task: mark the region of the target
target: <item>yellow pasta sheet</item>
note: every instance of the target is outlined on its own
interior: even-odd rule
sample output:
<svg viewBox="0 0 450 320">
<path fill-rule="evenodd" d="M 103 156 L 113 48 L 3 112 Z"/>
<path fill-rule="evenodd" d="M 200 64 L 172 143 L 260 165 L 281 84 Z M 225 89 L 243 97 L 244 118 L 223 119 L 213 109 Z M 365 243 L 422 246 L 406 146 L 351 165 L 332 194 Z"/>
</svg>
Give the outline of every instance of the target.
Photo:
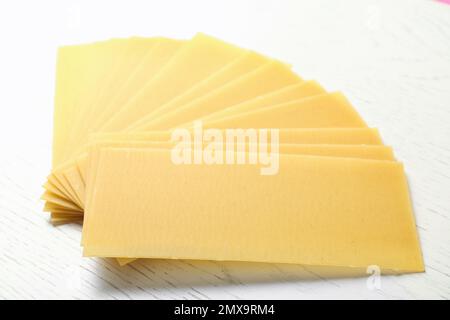
<svg viewBox="0 0 450 320">
<path fill-rule="evenodd" d="M 398 162 L 309 156 L 281 155 L 279 173 L 272 176 L 262 176 L 255 165 L 230 165 L 218 166 L 176 165 L 172 162 L 169 150 L 112 148 L 100 148 L 94 156 L 98 156 L 97 167 L 88 169 L 95 173 L 95 197 L 88 204 L 83 232 L 85 256 L 144 258 L 165 258 L 271 262 L 353 267 L 376 265 L 383 269 L 411 272 L 423 271 L 423 264 L 408 193 L 408 189 L 402 165 Z"/>
</svg>

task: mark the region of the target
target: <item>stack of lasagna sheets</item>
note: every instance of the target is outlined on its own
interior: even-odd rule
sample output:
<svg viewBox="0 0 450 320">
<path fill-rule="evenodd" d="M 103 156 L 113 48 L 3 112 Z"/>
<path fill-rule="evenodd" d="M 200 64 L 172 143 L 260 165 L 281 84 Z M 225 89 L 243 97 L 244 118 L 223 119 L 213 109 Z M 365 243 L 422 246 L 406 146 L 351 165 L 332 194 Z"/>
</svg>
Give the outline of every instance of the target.
<svg viewBox="0 0 450 320">
<path fill-rule="evenodd" d="M 370 265 L 400 272 L 421 272 L 424 268 L 403 165 L 396 161 L 391 148 L 382 144 L 377 128 L 369 128 L 344 95 L 338 92 L 327 92 L 318 82 L 304 79 L 292 71 L 290 65 L 249 50 L 238 47 L 203 34 L 198 34 L 189 41 L 164 38 L 140 38 L 116 39 L 88 44 L 61 47 L 58 52 L 54 123 L 53 163 L 42 198 L 54 224 L 83 221 L 82 245 L 85 257 L 116 257 L 122 265 L 138 258 L 161 258 L 292 263 L 305 265 L 365 268 Z"/>
</svg>

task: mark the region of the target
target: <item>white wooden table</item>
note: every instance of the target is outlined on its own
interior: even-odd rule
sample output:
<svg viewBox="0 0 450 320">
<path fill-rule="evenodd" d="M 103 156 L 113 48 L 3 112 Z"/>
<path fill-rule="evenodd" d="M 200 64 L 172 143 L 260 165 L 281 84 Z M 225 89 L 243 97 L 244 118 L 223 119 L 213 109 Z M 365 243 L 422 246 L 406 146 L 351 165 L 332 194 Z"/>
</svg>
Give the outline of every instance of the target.
<svg viewBox="0 0 450 320">
<path fill-rule="evenodd" d="M 0 108 L 0 298 L 150 299 L 271 298 L 303 299 L 320 298 L 372 298 L 377 299 L 450 298 L 450 6 L 432 1 L 361 1 L 256 1 L 195 2 L 112 2 L 45 1 L 1 2 L 0 7 L 0 78 L 2 90 Z M 327 278 L 310 269 L 299 266 L 182 261 L 142 261 L 120 269 L 112 260 L 81 258 L 79 225 L 55 227 L 49 224 L 47 215 L 41 212 L 41 186 L 49 170 L 50 161 L 55 54 L 57 45 L 130 35 L 160 35 L 187 38 L 197 31 L 202 31 L 290 62 L 304 78 L 319 80 L 329 90 L 343 90 L 370 125 L 380 128 L 385 143 L 393 146 L 399 160 L 404 161 L 410 182 L 416 217 L 426 264 L 426 273 L 400 276 L 383 276 L 379 287 L 367 286 L 367 278 Z"/>
</svg>

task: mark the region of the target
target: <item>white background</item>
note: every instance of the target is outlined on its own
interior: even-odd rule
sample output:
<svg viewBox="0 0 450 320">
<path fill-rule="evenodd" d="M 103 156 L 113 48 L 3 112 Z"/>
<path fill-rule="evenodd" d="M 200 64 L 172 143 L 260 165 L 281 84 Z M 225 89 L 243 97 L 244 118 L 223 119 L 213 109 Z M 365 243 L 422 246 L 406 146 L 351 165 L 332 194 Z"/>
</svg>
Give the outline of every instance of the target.
<svg viewBox="0 0 450 320">
<path fill-rule="evenodd" d="M 372 1 L 368 0 L 326 1 L 228 1 L 214 1 L 2 1 L 0 5 L 0 153 L 0 298 L 109 298 L 119 299 L 136 298 L 182 298 L 193 299 L 216 298 L 287 298 L 292 299 L 315 298 L 450 298 L 450 6 L 432 1 Z M 367 287 L 366 278 L 326 278 L 312 270 L 299 266 L 156 260 L 136 263 L 124 268 L 117 267 L 114 261 L 82 258 L 80 247 L 80 226 L 69 225 L 56 228 L 49 224 L 47 215 L 41 212 L 41 186 L 50 169 L 52 118 L 56 49 L 58 45 L 134 35 L 188 38 L 201 31 L 292 63 L 303 78 L 319 80 L 328 90 L 342 90 L 351 100 L 370 126 L 379 127 L 386 144 L 392 145 L 399 160 L 404 161 L 410 182 L 415 212 L 426 264 L 426 274 L 381 277 L 381 288 Z"/>
</svg>

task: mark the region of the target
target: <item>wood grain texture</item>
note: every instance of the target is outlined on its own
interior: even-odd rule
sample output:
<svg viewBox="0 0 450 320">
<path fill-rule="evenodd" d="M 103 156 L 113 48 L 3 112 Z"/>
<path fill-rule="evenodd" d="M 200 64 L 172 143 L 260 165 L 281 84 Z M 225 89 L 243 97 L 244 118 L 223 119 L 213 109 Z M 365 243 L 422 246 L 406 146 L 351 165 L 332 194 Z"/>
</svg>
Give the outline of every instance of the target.
<svg viewBox="0 0 450 320">
<path fill-rule="evenodd" d="M 3 152 L 0 158 L 0 298 L 51 299 L 223 299 L 268 298 L 306 299 L 316 298 L 397 299 L 426 298 L 450 299 L 450 6 L 434 1 L 371 1 L 367 0 L 323 1 L 228 1 L 214 7 L 207 2 L 167 3 L 151 11 L 143 2 L 127 8 L 112 3 L 107 15 L 99 4 L 68 11 L 80 20 L 67 17 L 69 4 L 57 4 L 53 10 L 47 10 L 50 3 L 32 4 L 25 14 L 17 4 L 2 4 L 0 22 L 1 37 L 8 44 L 0 62 L 2 72 L 0 80 L 5 90 L 0 111 L 0 140 Z M 50 159 L 55 48 L 60 43 L 85 41 L 129 34 L 187 37 L 199 30 L 288 61 L 306 79 L 317 79 L 329 90 L 343 90 L 370 126 L 379 127 L 385 143 L 393 146 L 398 159 L 404 163 L 407 171 L 426 265 L 426 273 L 400 276 L 383 276 L 379 288 L 372 289 L 366 276 L 357 278 L 327 277 L 319 270 L 302 266 L 213 262 L 152 260 L 137 262 L 121 268 L 112 260 L 81 258 L 80 225 L 52 226 L 47 215 L 42 213 L 41 186 L 49 170 Z M 130 24 L 117 26 L 116 19 L 124 13 L 130 20 Z M 169 13 L 175 16 L 168 22 L 163 17 Z M 96 16 L 102 16 L 102 24 L 97 23 Z M 179 8 L 174 14 L 170 9 L 175 6 Z M 201 15 L 195 10 L 201 7 L 203 11 Z"/>
</svg>

